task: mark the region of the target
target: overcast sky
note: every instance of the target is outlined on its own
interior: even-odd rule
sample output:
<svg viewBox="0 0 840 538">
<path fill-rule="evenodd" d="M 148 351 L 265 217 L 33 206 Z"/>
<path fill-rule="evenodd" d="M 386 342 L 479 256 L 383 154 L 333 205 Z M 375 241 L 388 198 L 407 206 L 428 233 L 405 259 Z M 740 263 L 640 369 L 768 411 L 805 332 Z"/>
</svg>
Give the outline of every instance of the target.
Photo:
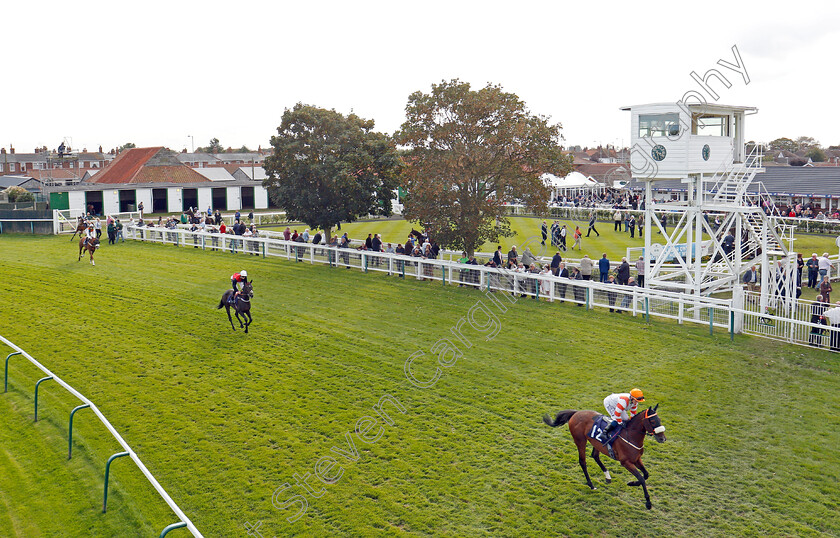
<svg viewBox="0 0 840 538">
<path fill-rule="evenodd" d="M 629 143 L 629 114 L 618 110 L 620 106 L 674 100 L 699 87 L 689 75 L 717 68 L 731 84 L 730 89 L 713 80 L 720 103 L 759 107 L 759 113 L 746 119 L 746 138 L 764 142 L 778 137 L 815 136 L 824 146 L 840 144 L 837 106 L 840 39 L 840 4 L 829 2 L 693 2 L 677 8 L 678 2 L 466 2 L 457 0 L 412 2 L 224 2 L 205 1 L 79 2 L 6 2 L 0 39 L 6 60 L 1 94 L 0 145 L 28 153 L 38 146 L 56 147 L 67 136 L 75 148 L 108 149 L 131 141 L 141 147 L 162 145 L 177 150 L 205 145 L 214 136 L 225 146 L 267 147 L 285 109 L 301 102 L 373 119 L 378 130 L 393 133 L 402 123 L 408 95 L 417 90 L 428 91 L 433 83 L 458 77 L 478 88 L 491 81 L 520 96 L 534 113 L 546 115 L 563 125 L 566 143 L 585 145 Z M 732 45 L 737 46 L 750 80 L 717 64 L 719 58 L 734 64 Z"/>
</svg>

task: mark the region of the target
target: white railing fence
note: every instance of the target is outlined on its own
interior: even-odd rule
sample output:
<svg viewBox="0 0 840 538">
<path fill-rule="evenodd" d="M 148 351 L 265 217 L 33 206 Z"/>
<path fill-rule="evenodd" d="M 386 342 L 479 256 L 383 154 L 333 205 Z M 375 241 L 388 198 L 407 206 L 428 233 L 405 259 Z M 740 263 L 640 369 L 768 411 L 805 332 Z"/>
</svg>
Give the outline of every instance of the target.
<svg viewBox="0 0 840 538">
<path fill-rule="evenodd" d="M 827 345 L 829 332 L 836 329 L 811 323 L 806 302 L 798 301 L 792 318 L 781 313 L 791 311 L 780 305 L 779 314 L 756 312 L 757 299 L 749 292 L 744 292 L 744 303 L 742 307 L 735 306 L 732 299 L 701 297 L 677 292 L 556 277 L 549 273 L 543 274 L 523 273 L 480 265 L 470 265 L 448 260 L 432 259 L 288 241 L 271 237 L 249 237 L 215 233 L 195 232 L 179 228 L 173 229 L 126 226 L 126 237 L 132 239 L 188 247 L 277 258 L 312 264 L 318 263 L 336 267 L 383 273 L 397 277 L 439 282 L 443 285 L 456 285 L 544 300 L 574 303 L 590 309 L 600 307 L 622 312 L 674 320 L 680 323 L 692 323 L 727 330 L 732 334 L 740 332 L 801 345 Z M 811 331 L 821 331 L 826 334 L 814 339 Z"/>
<path fill-rule="evenodd" d="M 146 478 L 179 519 L 181 523 L 185 523 L 194 536 L 201 537 L 202 535 L 191 521 L 171 498 L 143 463 L 139 457 L 121 436 L 93 402 L 72 387 L 55 374 L 45 367 L 28 353 L 4 337 L 0 336 L 0 341 L 16 352 L 12 355 L 18 354 L 25 358 L 49 378 L 62 387 L 84 404 L 88 405 L 90 409 L 134 462 Z"/>
</svg>

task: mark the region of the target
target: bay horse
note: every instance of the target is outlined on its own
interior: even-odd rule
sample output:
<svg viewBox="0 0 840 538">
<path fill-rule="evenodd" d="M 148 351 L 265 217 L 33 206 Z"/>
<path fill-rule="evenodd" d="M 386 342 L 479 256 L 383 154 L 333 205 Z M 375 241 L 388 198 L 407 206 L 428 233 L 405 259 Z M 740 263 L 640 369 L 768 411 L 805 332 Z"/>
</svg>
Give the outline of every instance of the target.
<svg viewBox="0 0 840 538">
<path fill-rule="evenodd" d="M 628 482 L 628 486 L 642 486 L 644 492 L 646 509 L 651 509 L 652 505 L 646 484 L 649 474 L 641 460 L 644 449 L 643 444 L 646 435 L 651 435 L 660 443 L 665 442 L 664 428 L 657 413 L 658 405 L 647 409 L 631 418 L 619 432 L 613 443 L 613 451 L 616 460 L 634 476 L 637 480 Z M 595 489 L 587 470 L 586 457 L 587 442 L 591 443 L 593 447 L 591 455 L 603 472 L 607 483 L 611 483 L 611 475 L 600 459 L 600 452 L 609 456 L 609 449 L 598 440 L 588 435 L 592 433 L 594 421 L 600 414 L 594 411 L 584 410 L 565 410 L 559 412 L 553 421 L 548 414 L 543 417 L 544 422 L 550 426 L 557 427 L 568 423 L 570 432 L 579 451 L 579 463 L 585 476 L 587 484 L 591 489 Z"/>
<path fill-rule="evenodd" d="M 82 235 L 87 228 L 87 223 L 80 219 L 75 230 L 73 234 L 73 236 L 71 236 L 71 242 L 72 242 L 77 234 L 78 234 Z"/>
<path fill-rule="evenodd" d="M 93 239 L 92 243 L 85 244 L 85 238 L 81 237 L 79 243 L 79 256 L 77 262 L 81 259 L 83 252 L 88 251 L 90 255 L 90 264 L 96 266 L 93 258 L 94 254 L 100 245 L 100 239 Z"/>
<path fill-rule="evenodd" d="M 227 290 L 223 295 L 217 309 L 225 308 L 233 330 L 235 329 L 230 312 L 231 306 L 234 307 L 236 317 L 240 323 L 240 327 L 245 329 L 245 333 L 248 333 L 248 328 L 252 321 L 250 310 L 251 305 L 250 300 L 253 296 L 252 282 L 245 282 L 239 295 L 234 300 L 233 304 L 230 303 L 229 298 L 235 293 L 233 289 Z"/>
</svg>

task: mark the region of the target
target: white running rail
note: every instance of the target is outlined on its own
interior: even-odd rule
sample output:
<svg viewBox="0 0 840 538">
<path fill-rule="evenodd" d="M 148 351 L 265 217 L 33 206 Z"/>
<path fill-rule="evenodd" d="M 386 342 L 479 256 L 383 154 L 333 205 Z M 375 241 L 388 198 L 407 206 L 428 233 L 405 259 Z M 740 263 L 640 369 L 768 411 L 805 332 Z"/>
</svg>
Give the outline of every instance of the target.
<svg viewBox="0 0 840 538">
<path fill-rule="evenodd" d="M 41 364 L 25 351 L 4 337 L 0 336 L 2 342 L 19 353 L 53 380 L 84 403 L 90 406 L 90 408 L 121 446 L 128 454 L 158 493 L 174 512 L 181 522 L 186 523 L 188 528 L 195 537 L 203 537 L 200 532 L 167 493 L 127 443 L 110 423 L 93 402 L 81 394 L 55 374 Z"/>
</svg>

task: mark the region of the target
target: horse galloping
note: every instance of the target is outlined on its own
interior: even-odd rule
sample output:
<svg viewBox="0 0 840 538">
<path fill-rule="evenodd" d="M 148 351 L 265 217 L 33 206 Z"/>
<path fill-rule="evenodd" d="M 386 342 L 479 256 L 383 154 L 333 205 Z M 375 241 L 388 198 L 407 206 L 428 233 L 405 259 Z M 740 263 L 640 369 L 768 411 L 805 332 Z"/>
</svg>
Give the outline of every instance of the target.
<svg viewBox="0 0 840 538">
<path fill-rule="evenodd" d="M 85 221 L 81 220 L 77 223 L 77 226 L 72 236 L 71 237 L 71 242 L 72 242 L 77 234 L 82 235 L 87 228 L 87 224 Z"/>
<path fill-rule="evenodd" d="M 94 239 L 89 243 L 86 244 L 86 238 L 80 238 L 79 243 L 79 256 L 77 261 L 81 261 L 80 260 L 82 256 L 85 251 L 89 252 L 90 258 L 90 264 L 96 266 L 93 258 L 94 254 L 100 245 L 100 239 Z"/>
<path fill-rule="evenodd" d="M 646 484 L 649 474 L 641 460 L 644 449 L 643 444 L 646 435 L 652 435 L 660 443 L 665 442 L 664 428 L 657 414 L 658 405 L 639 413 L 629 420 L 624 428 L 620 430 L 613 444 L 613 452 L 617 461 L 638 480 L 627 482 L 629 486 L 642 486 L 644 493 L 647 509 L 651 509 L 652 505 Z M 550 426 L 557 427 L 568 423 L 570 432 L 579 452 L 579 463 L 585 476 L 587 484 L 591 489 L 595 489 L 588 472 L 586 461 L 586 450 L 587 442 L 591 443 L 593 447 L 591 455 L 603 472 L 607 483 L 611 482 L 611 475 L 600 459 L 600 453 L 609 455 L 609 450 L 607 446 L 589 435 L 592 431 L 595 420 L 600 414 L 594 411 L 584 410 L 566 410 L 559 412 L 553 421 L 548 414 L 543 417 L 544 422 Z"/>
<path fill-rule="evenodd" d="M 233 289 L 227 290 L 223 295 L 216 309 L 225 308 L 232 327 L 235 332 L 235 329 L 230 312 L 231 306 L 234 307 L 236 317 L 240 323 L 240 327 L 245 329 L 245 333 L 248 333 L 248 328 L 252 321 L 250 310 L 251 305 L 250 300 L 253 296 L 252 282 L 245 282 L 242 287 L 242 291 L 231 302 L 231 298 L 235 293 Z"/>
</svg>

